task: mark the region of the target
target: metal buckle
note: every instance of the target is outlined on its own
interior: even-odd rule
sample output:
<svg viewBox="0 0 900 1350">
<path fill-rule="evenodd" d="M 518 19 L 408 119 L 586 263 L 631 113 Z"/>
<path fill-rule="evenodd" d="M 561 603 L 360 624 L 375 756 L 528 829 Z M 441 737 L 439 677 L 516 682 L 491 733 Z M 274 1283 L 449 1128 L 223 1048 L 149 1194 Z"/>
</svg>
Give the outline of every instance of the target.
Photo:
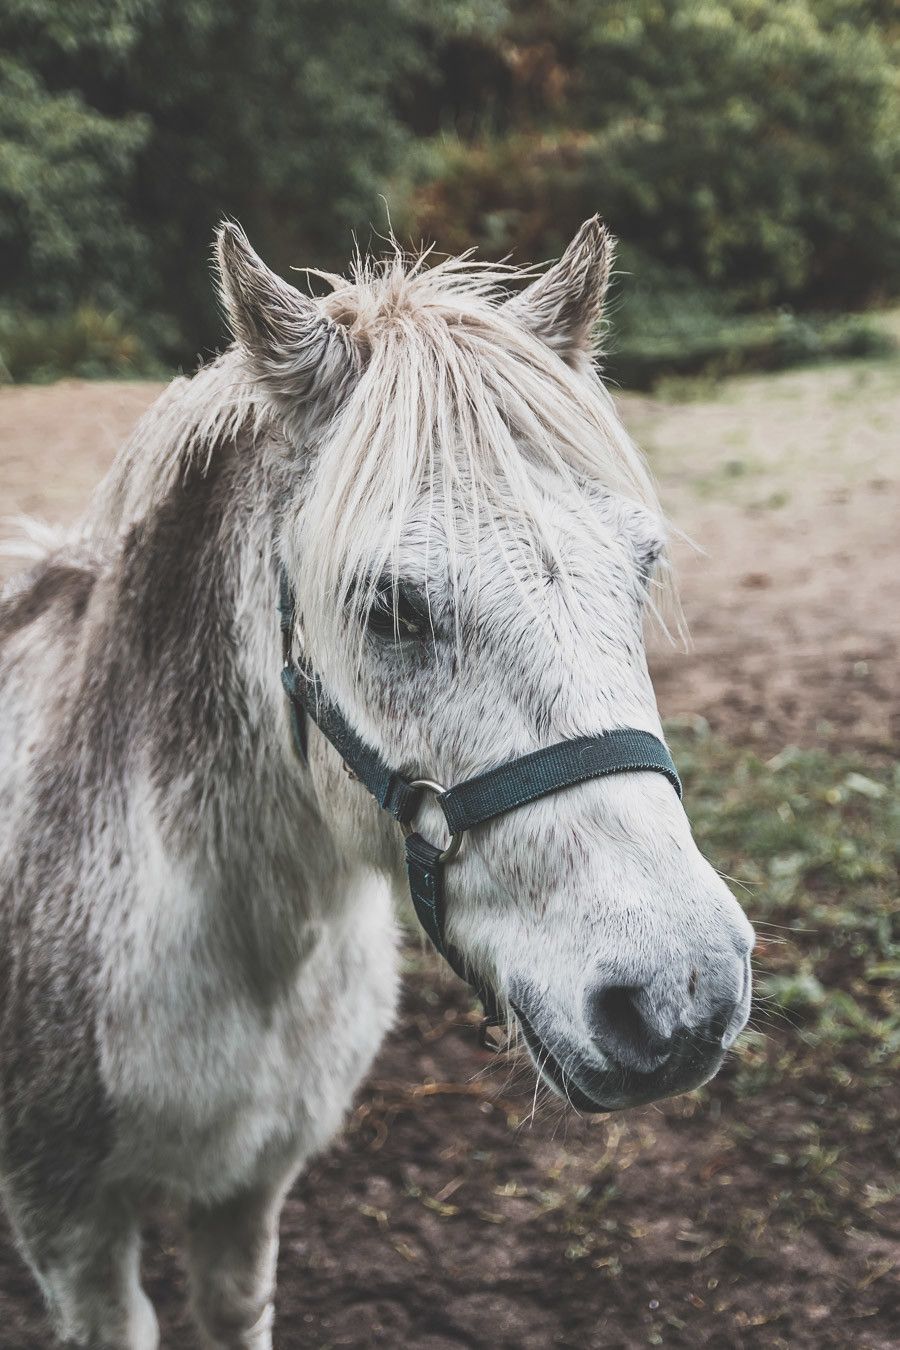
<svg viewBox="0 0 900 1350">
<path fill-rule="evenodd" d="M 456 857 L 462 844 L 463 832 L 451 835 L 449 842 L 439 856 L 438 862 L 444 863 Z M 421 779 L 409 781 L 409 787 L 429 791 L 436 796 L 443 794 L 447 789 L 433 780 Z M 401 822 L 401 831 L 406 838 L 415 831 L 412 822 Z"/>
</svg>

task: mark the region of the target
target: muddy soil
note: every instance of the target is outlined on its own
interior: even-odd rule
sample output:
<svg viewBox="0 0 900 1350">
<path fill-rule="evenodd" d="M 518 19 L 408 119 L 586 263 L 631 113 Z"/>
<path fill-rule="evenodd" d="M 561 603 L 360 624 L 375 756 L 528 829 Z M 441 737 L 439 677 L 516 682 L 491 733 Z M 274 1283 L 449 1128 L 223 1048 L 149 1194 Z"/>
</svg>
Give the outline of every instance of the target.
<svg viewBox="0 0 900 1350">
<path fill-rule="evenodd" d="M 783 1167 L 808 1118 L 828 1119 L 828 1106 L 812 1087 L 778 1084 L 747 1099 L 733 1093 L 729 1066 L 705 1093 L 617 1116 L 580 1120 L 550 1100 L 533 1104 L 532 1074 L 525 1068 L 512 1071 L 477 1049 L 474 1021 L 462 992 L 433 973 L 409 978 L 400 1028 L 389 1038 L 343 1135 L 296 1186 L 282 1214 L 276 1345 L 281 1350 L 384 1347 L 420 1350 L 604 1350 L 657 1345 L 752 1350 L 895 1350 L 900 1319 L 900 1213 L 874 1220 L 862 1204 L 858 1220 L 791 1222 L 790 1199 L 796 1181 Z M 189 1318 L 176 1219 L 163 1215 L 146 1232 L 144 1275 L 169 1350 L 197 1350 L 197 1339 Z M 33 1283 L 8 1245 L 0 1242 L 0 1345 L 5 1350 L 50 1345 Z M 868 1141 L 854 1165 L 861 1198 L 896 1166 L 889 1148 Z"/>
<path fill-rule="evenodd" d="M 749 1097 L 735 1091 L 733 1064 L 702 1094 L 615 1117 L 581 1121 L 551 1101 L 533 1102 L 533 1076 L 480 1052 L 465 995 L 415 958 L 399 1029 L 388 1039 L 343 1136 L 307 1173 L 287 1202 L 282 1229 L 276 1345 L 285 1348 L 408 1346 L 418 1350 L 584 1348 L 660 1345 L 728 1347 L 859 1347 L 880 1350 L 896 1345 L 900 1320 L 900 1223 L 866 1202 L 897 1164 L 875 1137 L 855 1144 L 856 1191 L 849 1217 L 788 1222 L 793 1182 L 784 1169 L 805 1124 L 813 1120 L 824 1138 L 847 1130 L 818 1084 L 776 1081 Z M 900 377 L 896 366 L 874 364 L 732 382 L 704 399 L 622 399 L 625 416 L 650 455 L 673 519 L 707 552 L 674 546 L 694 648 L 687 654 L 655 639 L 652 662 L 665 715 L 703 718 L 737 742 L 821 744 L 883 754 L 897 736 L 900 629 Z M 152 385 L 67 384 L 0 391 L 0 511 L 72 519 L 127 428 L 156 393 Z M 148 1289 L 161 1314 L 164 1346 L 185 1350 L 197 1343 L 187 1317 L 175 1219 L 164 1214 L 148 1228 L 145 1266 Z M 0 1234 L 0 1347 L 5 1350 L 50 1344 L 32 1281 Z M 841 1111 L 866 1095 L 862 1082 L 849 1090 Z"/>
</svg>

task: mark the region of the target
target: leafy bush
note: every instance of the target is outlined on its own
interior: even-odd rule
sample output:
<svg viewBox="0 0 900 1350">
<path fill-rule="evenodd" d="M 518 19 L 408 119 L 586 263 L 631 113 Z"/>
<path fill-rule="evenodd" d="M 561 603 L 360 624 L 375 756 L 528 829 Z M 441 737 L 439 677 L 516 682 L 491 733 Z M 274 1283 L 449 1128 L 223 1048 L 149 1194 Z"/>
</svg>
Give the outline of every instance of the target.
<svg viewBox="0 0 900 1350">
<path fill-rule="evenodd" d="M 224 214 L 240 217 L 261 249 L 283 269 L 294 261 L 345 262 L 352 232 L 380 211 L 378 194 L 401 153 L 406 134 L 390 105 L 393 88 L 420 60 L 407 0 L 386 0 L 375 9 L 361 0 L 347 0 L 338 18 L 327 0 L 258 0 L 250 7 L 227 0 L 73 0 L 61 7 L 48 0 L 10 0 L 0 11 L 0 48 L 17 53 L 3 64 L 0 103 L 0 291 L 8 303 L 50 313 L 87 304 L 119 308 L 129 324 L 141 324 L 146 314 L 166 314 L 177 322 L 177 339 L 169 356 L 190 361 L 199 347 L 216 343 L 223 333 L 207 275 L 213 226 Z"/>
<path fill-rule="evenodd" d="M 802 299 L 837 306 L 895 292 L 900 282 L 900 119 L 897 54 L 888 20 L 870 0 L 709 0 L 548 0 L 512 6 L 505 32 L 494 46 L 505 55 L 505 72 L 494 76 L 498 88 L 507 78 L 509 119 L 487 115 L 492 106 L 481 93 L 487 124 L 463 141 L 437 141 L 414 198 L 416 222 L 454 249 L 463 235 L 500 252 L 524 242 L 534 256 L 553 253 L 581 219 L 599 209 L 622 239 L 667 266 L 685 268 L 701 283 L 724 288 L 747 305 Z"/>
<path fill-rule="evenodd" d="M 85 306 L 63 315 L 38 316 L 0 309 L 0 380 L 18 380 L 47 381 L 63 375 L 73 375 L 83 378 L 162 375 L 164 371 L 141 340 L 125 326 L 120 317 Z"/>
<path fill-rule="evenodd" d="M 562 7 L 580 46 L 577 83 L 571 99 L 580 123 L 594 132 L 583 156 L 583 179 L 629 242 L 671 265 L 687 266 L 702 282 L 727 287 L 754 305 L 799 297 L 844 303 L 876 294 L 900 281 L 900 115 L 898 111 L 896 51 L 885 32 L 870 19 L 872 4 L 819 0 L 613 0 L 601 7 L 583 0 Z"/>
<path fill-rule="evenodd" d="M 900 287 L 900 115 L 893 11 L 881 0 L 576 0 L 437 0 L 426 10 L 409 0 L 346 0 L 339 14 L 322 0 L 71 0 L 8 0 L 0 9 L 0 295 L 8 306 L 50 317 L 86 307 L 122 314 L 123 325 L 170 359 L 189 363 L 224 335 L 206 274 L 212 229 L 221 215 L 239 216 L 260 248 L 282 271 L 295 262 L 343 267 L 354 229 L 367 243 L 371 221 L 386 220 L 380 193 L 388 195 L 396 228 L 455 252 L 470 247 L 531 260 L 557 254 L 583 218 L 599 210 L 654 279 L 660 311 L 682 309 L 676 321 L 644 322 L 638 292 L 625 291 L 618 346 L 620 378 L 648 380 L 653 344 L 681 370 L 727 355 L 726 365 L 773 363 L 869 338 L 771 315 L 776 307 L 840 309 L 895 295 Z M 735 313 L 767 313 L 755 326 L 735 325 Z"/>
<path fill-rule="evenodd" d="M 755 371 L 774 371 L 825 360 L 888 356 L 897 350 L 892 338 L 865 316 L 824 317 L 797 314 L 789 308 L 753 315 L 730 314 L 705 291 L 689 294 L 683 290 L 655 291 L 650 298 L 635 287 L 612 318 L 605 367 L 608 376 L 625 387 L 649 390 L 661 376 L 702 374 L 715 377 Z"/>
<path fill-rule="evenodd" d="M 626 387 L 649 388 L 663 375 L 723 374 L 780 369 L 826 359 L 881 356 L 896 350 L 892 339 L 864 316 L 831 316 L 801 311 L 789 304 L 748 312 L 746 294 L 737 286 L 714 286 L 686 265 L 674 266 L 626 241 L 620 246 L 616 280 L 608 310 L 605 368 L 611 379 Z M 584 195 L 585 135 L 568 132 L 560 135 L 484 137 L 471 146 L 454 137 L 438 137 L 420 145 L 411 166 L 410 200 L 414 202 L 419 233 L 426 237 L 438 236 L 447 252 L 459 252 L 475 241 L 490 256 L 510 252 L 517 259 L 556 255 L 565 247 L 575 224 L 598 205 Z"/>
</svg>

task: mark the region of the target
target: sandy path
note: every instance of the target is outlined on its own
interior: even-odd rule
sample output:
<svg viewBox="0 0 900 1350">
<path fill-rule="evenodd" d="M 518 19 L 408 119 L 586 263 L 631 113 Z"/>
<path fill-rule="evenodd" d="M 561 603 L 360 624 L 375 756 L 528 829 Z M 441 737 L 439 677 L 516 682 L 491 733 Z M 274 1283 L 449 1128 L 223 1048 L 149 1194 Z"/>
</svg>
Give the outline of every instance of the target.
<svg viewBox="0 0 900 1350">
<path fill-rule="evenodd" d="M 705 553 L 676 542 L 674 550 L 693 647 L 688 653 L 655 639 L 651 649 L 661 705 L 666 715 L 701 715 L 736 739 L 774 745 L 795 742 L 886 748 L 898 733 L 900 627 L 900 362 L 849 365 L 727 382 L 709 395 L 689 402 L 622 396 L 625 419 L 653 462 L 670 515 Z M 64 522 L 77 512 L 132 424 L 160 388 L 150 383 L 91 383 L 64 381 L 53 386 L 0 389 L 0 512 L 24 512 Z"/>
<path fill-rule="evenodd" d="M 654 643 L 656 678 L 661 703 L 667 714 L 699 713 L 740 741 L 858 744 L 875 749 L 897 744 L 900 719 L 900 364 L 894 362 L 797 372 L 728 382 L 713 400 L 677 405 L 634 399 L 623 400 L 629 426 L 652 458 L 671 517 L 705 550 L 705 556 L 677 543 L 674 549 L 693 646 L 688 654 Z"/>
</svg>

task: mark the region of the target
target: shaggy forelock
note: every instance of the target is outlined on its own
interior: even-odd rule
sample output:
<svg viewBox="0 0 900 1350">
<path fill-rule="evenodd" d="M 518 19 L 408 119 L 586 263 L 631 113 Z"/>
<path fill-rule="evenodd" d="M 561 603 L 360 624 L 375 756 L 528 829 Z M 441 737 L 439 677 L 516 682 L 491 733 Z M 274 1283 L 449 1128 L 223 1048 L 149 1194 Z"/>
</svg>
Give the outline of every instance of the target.
<svg viewBox="0 0 900 1350">
<path fill-rule="evenodd" d="M 496 525 L 508 524 L 521 552 L 536 566 L 549 556 L 564 574 L 554 539 L 544 527 L 547 476 L 576 501 L 583 498 L 585 485 L 616 491 L 658 515 L 659 507 L 650 477 L 596 371 L 572 369 L 504 307 L 510 286 L 528 273 L 454 257 L 429 268 L 422 256 L 410 260 L 397 252 L 385 261 L 357 260 L 350 280 L 328 276 L 333 291 L 319 303 L 330 317 L 346 326 L 363 357 L 364 371 L 315 454 L 303 511 L 295 519 L 288 546 L 298 568 L 308 637 L 318 647 L 334 636 L 335 615 L 351 620 L 355 609 L 366 606 L 381 574 L 394 574 L 404 530 L 413 514 L 431 501 L 453 581 L 456 557 L 485 538 L 497 539 Z"/>
</svg>

